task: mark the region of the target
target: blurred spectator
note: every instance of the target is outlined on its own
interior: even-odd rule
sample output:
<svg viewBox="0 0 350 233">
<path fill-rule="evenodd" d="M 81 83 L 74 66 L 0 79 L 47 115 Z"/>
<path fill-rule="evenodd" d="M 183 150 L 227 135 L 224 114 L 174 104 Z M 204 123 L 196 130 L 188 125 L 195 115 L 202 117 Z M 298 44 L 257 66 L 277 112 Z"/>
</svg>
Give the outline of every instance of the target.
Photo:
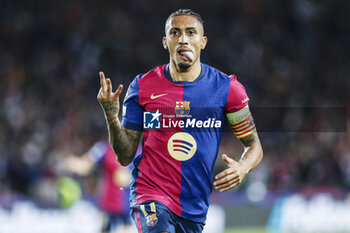
<svg viewBox="0 0 350 233">
<path fill-rule="evenodd" d="M 101 231 L 103 233 L 112 233 L 117 231 L 125 233 L 132 232 L 131 220 L 129 212 L 130 211 L 129 202 L 129 192 L 128 187 L 130 180 L 130 172 L 129 168 L 121 166 L 116 160 L 116 156 L 112 149 L 109 145 L 108 141 L 97 141 L 90 150 L 81 156 L 70 155 L 65 160 L 65 164 L 69 170 L 81 176 L 85 176 L 92 171 L 96 164 L 100 165 L 102 172 L 100 180 L 99 201 L 100 208 L 103 212 L 103 225 Z"/>
</svg>

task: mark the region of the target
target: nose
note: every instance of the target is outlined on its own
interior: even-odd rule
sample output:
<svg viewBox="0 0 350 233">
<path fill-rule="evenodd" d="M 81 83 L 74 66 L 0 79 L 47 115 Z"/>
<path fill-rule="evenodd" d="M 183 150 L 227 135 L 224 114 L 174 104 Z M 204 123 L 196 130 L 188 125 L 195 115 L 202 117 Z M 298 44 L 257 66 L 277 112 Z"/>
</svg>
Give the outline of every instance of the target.
<svg viewBox="0 0 350 233">
<path fill-rule="evenodd" d="M 179 38 L 179 43 L 182 44 L 187 44 L 188 43 L 188 39 L 185 33 L 182 33 L 180 37 Z"/>
</svg>

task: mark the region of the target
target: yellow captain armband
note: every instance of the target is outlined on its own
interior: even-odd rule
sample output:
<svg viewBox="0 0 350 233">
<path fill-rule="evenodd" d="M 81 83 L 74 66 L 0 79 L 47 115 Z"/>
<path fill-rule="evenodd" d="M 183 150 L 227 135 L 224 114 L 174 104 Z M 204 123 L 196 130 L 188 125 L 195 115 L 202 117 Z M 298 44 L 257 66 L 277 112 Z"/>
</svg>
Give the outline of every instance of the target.
<svg viewBox="0 0 350 233">
<path fill-rule="evenodd" d="M 237 137 L 240 138 L 244 137 L 251 134 L 256 131 L 255 130 L 255 124 L 249 109 L 248 105 L 243 108 L 235 112 L 230 113 L 226 114 L 227 117 L 232 129 Z"/>
</svg>

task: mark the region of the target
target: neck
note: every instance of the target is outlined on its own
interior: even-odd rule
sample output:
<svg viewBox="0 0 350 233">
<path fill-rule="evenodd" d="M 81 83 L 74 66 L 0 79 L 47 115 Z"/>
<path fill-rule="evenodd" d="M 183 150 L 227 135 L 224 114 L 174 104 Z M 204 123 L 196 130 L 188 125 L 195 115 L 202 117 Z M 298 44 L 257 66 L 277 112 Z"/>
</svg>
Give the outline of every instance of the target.
<svg viewBox="0 0 350 233">
<path fill-rule="evenodd" d="M 200 75 L 201 71 L 201 65 L 199 61 L 199 59 L 196 59 L 198 60 L 194 62 L 193 65 L 184 71 L 177 67 L 174 61 L 170 61 L 169 70 L 170 75 L 174 82 L 175 81 L 186 81 L 191 82 L 193 81 Z"/>
</svg>

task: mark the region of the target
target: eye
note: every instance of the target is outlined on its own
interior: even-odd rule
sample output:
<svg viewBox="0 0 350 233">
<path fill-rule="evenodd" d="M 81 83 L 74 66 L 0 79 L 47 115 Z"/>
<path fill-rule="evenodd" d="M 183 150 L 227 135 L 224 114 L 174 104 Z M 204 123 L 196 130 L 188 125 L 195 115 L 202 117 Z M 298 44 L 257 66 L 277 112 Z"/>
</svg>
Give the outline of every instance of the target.
<svg viewBox="0 0 350 233">
<path fill-rule="evenodd" d="M 178 31 L 174 31 L 176 30 L 172 31 L 169 33 L 172 35 L 178 35 Z"/>
<path fill-rule="evenodd" d="M 196 32 L 193 30 L 191 30 L 187 32 L 189 33 L 187 34 L 191 35 L 195 35 Z"/>
</svg>

